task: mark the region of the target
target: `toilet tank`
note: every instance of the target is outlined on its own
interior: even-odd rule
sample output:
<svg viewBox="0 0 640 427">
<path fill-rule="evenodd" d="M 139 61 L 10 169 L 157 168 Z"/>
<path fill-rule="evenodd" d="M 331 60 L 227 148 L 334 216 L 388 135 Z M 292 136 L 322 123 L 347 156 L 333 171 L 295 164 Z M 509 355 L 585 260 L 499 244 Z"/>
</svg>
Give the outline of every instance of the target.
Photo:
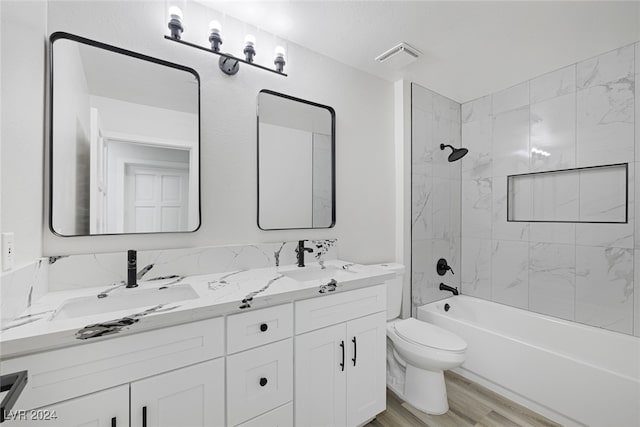
<svg viewBox="0 0 640 427">
<path fill-rule="evenodd" d="M 404 273 L 405 269 L 404 265 L 396 263 L 385 263 L 381 264 L 376 264 L 372 266 L 391 271 L 395 273 L 395 277 L 386 281 L 387 289 L 387 320 L 391 320 L 400 316 L 401 312 L 403 289 Z"/>
</svg>

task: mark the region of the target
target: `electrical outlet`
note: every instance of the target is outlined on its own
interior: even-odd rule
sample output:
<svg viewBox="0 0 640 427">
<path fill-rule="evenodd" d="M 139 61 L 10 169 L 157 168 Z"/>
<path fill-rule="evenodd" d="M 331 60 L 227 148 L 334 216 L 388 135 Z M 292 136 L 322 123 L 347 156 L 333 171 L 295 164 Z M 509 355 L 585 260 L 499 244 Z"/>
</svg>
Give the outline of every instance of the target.
<svg viewBox="0 0 640 427">
<path fill-rule="evenodd" d="M 2 233 L 2 270 L 5 271 L 12 269 L 14 264 L 15 251 L 14 244 L 14 233 Z"/>
</svg>

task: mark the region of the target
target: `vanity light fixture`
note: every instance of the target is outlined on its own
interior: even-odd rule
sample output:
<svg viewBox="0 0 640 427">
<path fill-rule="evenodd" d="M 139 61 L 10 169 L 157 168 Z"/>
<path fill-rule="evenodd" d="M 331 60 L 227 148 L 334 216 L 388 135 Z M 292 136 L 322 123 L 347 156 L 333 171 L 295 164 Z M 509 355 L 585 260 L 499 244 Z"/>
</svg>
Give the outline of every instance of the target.
<svg viewBox="0 0 640 427">
<path fill-rule="evenodd" d="M 238 72 L 240 63 L 244 63 L 264 70 L 284 76 L 288 76 L 283 71 L 285 63 L 284 57 L 285 51 L 282 46 L 276 47 L 274 64 L 276 69 L 274 69 L 253 63 L 256 53 L 255 47 L 256 41 L 254 36 L 249 34 L 245 37 L 243 53 L 246 59 L 239 58 L 227 53 L 220 52 L 220 47 L 223 43 L 221 35 L 221 25 L 219 21 L 215 20 L 210 21 L 209 26 L 209 36 L 210 48 L 201 46 L 181 40 L 181 33 L 183 32 L 182 19 L 183 18 L 182 11 L 176 6 L 169 7 L 170 20 L 168 26 L 171 31 L 170 36 L 165 35 L 164 38 L 185 45 L 201 50 L 220 55 L 219 64 L 221 71 L 228 75 L 233 75 Z"/>
<path fill-rule="evenodd" d="M 255 48 L 254 48 L 256 41 L 255 37 L 253 35 L 249 34 L 245 36 L 245 47 L 243 52 L 245 55 L 246 61 L 250 63 L 253 63 L 253 58 L 256 54 Z"/>
<path fill-rule="evenodd" d="M 169 15 L 170 19 L 168 23 L 168 27 L 171 32 L 171 38 L 175 40 L 181 40 L 181 34 L 184 30 L 182 23 L 183 15 L 181 9 L 176 6 L 171 6 L 169 9 Z"/>
<path fill-rule="evenodd" d="M 274 63 L 276 67 L 277 72 L 282 73 L 283 73 L 284 65 L 286 64 L 285 59 L 285 51 L 284 47 L 280 46 L 276 46 L 275 51 L 275 56 Z"/>
<path fill-rule="evenodd" d="M 209 24 L 209 28 L 210 32 L 209 40 L 211 44 L 211 49 L 215 52 L 219 52 L 220 46 L 223 42 L 221 36 L 221 26 L 220 22 L 216 20 L 212 20 Z"/>
</svg>

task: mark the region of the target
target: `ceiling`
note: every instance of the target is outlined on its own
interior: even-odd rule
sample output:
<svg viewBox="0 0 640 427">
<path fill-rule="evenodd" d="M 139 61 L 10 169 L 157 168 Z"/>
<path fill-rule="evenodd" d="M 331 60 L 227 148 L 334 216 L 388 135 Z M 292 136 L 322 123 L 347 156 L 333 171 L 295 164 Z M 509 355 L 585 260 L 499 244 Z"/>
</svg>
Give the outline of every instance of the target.
<svg viewBox="0 0 640 427">
<path fill-rule="evenodd" d="M 201 0 L 200 2 L 240 20 L 361 70 L 391 81 L 403 78 L 417 83 L 459 102 L 465 102 L 511 86 L 539 75 L 636 41 L 640 40 L 640 1 L 603 1 L 595 2 L 573 1 L 393 1 L 241 1 Z M 419 60 L 399 71 L 374 61 L 374 57 L 401 42 L 406 42 L 420 50 L 424 54 Z"/>
</svg>

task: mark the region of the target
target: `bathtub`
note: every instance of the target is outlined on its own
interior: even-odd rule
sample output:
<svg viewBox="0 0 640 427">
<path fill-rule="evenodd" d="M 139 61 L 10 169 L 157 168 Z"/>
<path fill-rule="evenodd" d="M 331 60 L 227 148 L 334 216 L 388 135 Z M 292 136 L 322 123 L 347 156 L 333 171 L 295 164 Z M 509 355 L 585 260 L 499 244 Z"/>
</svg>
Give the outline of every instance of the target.
<svg viewBox="0 0 640 427">
<path fill-rule="evenodd" d="M 466 362 L 455 372 L 564 425 L 581 425 L 611 427 L 640 427 L 640 338 L 630 336 L 546 316 L 476 298 L 460 295 L 418 307 L 417 318 L 438 325 L 459 335 L 468 343 Z M 449 303 L 450 309 L 445 312 L 444 305 Z"/>
</svg>

